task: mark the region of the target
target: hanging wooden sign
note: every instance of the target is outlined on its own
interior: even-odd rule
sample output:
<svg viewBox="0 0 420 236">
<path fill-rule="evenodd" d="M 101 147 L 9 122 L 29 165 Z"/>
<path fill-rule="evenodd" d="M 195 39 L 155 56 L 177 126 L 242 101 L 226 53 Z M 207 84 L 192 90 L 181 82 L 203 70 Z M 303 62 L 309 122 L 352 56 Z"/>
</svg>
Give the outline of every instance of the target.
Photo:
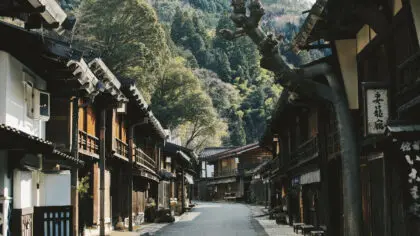
<svg viewBox="0 0 420 236">
<path fill-rule="evenodd" d="M 388 92 L 388 90 L 385 85 L 377 83 L 362 83 L 363 88 L 365 107 L 364 111 L 365 125 L 365 135 L 377 135 L 384 134 L 389 117 Z"/>
</svg>

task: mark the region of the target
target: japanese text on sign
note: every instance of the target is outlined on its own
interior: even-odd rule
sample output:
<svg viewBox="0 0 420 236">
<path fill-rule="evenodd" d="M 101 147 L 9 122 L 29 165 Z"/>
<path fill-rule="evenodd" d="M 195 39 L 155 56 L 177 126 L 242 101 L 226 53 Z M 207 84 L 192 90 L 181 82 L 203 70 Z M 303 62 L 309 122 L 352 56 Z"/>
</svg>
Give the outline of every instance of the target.
<svg viewBox="0 0 420 236">
<path fill-rule="evenodd" d="M 388 119 L 388 93 L 386 89 L 368 89 L 366 92 L 367 116 L 367 134 L 380 134 L 384 133 Z"/>
</svg>

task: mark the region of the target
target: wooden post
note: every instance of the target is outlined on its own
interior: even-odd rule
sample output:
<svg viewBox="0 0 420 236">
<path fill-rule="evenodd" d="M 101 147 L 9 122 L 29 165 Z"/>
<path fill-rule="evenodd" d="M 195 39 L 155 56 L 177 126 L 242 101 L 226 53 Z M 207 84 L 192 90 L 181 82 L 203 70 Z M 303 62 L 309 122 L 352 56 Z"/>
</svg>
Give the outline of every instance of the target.
<svg viewBox="0 0 420 236">
<path fill-rule="evenodd" d="M 78 181 L 78 167 L 73 167 L 71 171 L 71 203 L 73 207 L 73 231 L 74 235 L 79 235 L 79 219 L 78 215 L 79 209 L 79 204 Z M 72 108 L 72 138 L 71 153 L 74 158 L 78 160 L 79 159 L 78 148 L 78 138 L 79 131 L 78 133 L 79 107 L 79 100 L 77 96 L 71 99 Z"/>
<path fill-rule="evenodd" d="M 100 169 L 100 189 L 99 187 L 100 193 L 100 215 L 99 219 L 100 223 L 100 236 L 105 236 L 105 172 L 106 150 L 105 142 L 106 124 L 106 109 L 102 108 L 100 115 Z"/>
<path fill-rule="evenodd" d="M 185 186 L 185 173 L 183 168 L 182 170 L 182 178 L 181 193 L 182 199 L 180 200 L 182 200 L 181 204 L 182 208 L 181 212 L 184 213 L 185 211 L 185 188 L 184 190 Z"/>
<path fill-rule="evenodd" d="M 132 201 L 133 181 L 133 172 L 132 174 L 133 168 L 133 146 L 134 126 L 130 126 L 129 128 L 128 139 L 128 151 L 129 155 L 128 156 L 129 160 L 128 179 L 128 203 L 129 231 L 133 231 L 132 206 Z"/>
</svg>

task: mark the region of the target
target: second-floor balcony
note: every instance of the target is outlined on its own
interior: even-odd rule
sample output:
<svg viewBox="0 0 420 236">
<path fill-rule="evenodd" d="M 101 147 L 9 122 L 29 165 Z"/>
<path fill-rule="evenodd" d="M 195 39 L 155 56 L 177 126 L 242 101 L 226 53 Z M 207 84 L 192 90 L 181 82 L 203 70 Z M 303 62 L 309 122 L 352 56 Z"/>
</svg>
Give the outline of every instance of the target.
<svg viewBox="0 0 420 236">
<path fill-rule="evenodd" d="M 312 137 L 297 147 L 296 151 L 292 152 L 291 157 L 292 160 L 307 159 L 315 156 L 318 155 L 319 148 L 318 147 L 318 138 L 316 137 Z"/>
<path fill-rule="evenodd" d="M 238 175 L 238 169 L 224 169 L 226 170 L 222 170 L 220 171 L 214 172 L 212 177 L 223 177 L 234 176 Z"/>
<path fill-rule="evenodd" d="M 147 167 L 148 168 L 152 170 L 156 170 L 156 161 L 145 153 L 144 151 L 137 147 L 136 149 L 135 147 L 135 163 L 141 166 Z"/>
<path fill-rule="evenodd" d="M 418 91 L 420 87 L 420 51 L 410 57 L 398 66 L 397 77 L 398 79 L 396 83 L 396 95 L 395 93 L 396 103 L 397 107 L 400 107 L 409 102 L 413 99 L 419 96 Z"/>
<path fill-rule="evenodd" d="M 117 155 L 119 155 L 119 156 L 124 158 L 128 158 L 128 144 L 117 138 L 115 138 L 116 144 L 116 150 L 115 150 Z"/>
<path fill-rule="evenodd" d="M 79 130 L 79 152 L 84 154 L 98 158 L 99 156 L 99 138 L 96 137 L 85 132 L 86 131 Z"/>
</svg>

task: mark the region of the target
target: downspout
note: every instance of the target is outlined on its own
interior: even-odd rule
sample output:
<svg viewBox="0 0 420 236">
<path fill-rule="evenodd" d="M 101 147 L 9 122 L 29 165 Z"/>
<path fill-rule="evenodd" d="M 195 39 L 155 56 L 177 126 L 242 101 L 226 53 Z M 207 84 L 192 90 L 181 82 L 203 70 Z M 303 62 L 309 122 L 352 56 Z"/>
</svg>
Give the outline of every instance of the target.
<svg viewBox="0 0 420 236">
<path fill-rule="evenodd" d="M 99 162 L 100 168 L 100 189 L 99 187 L 100 193 L 100 215 L 99 219 L 100 223 L 100 236 L 105 236 L 105 174 L 106 148 L 105 144 L 106 124 L 106 109 L 104 108 L 103 107 L 100 113 L 100 158 Z"/>
<path fill-rule="evenodd" d="M 357 236 L 362 234 L 362 212 L 360 180 L 360 169 L 356 132 L 352 120 L 347 99 L 346 93 L 338 78 L 334 73 L 330 65 L 324 63 L 297 70 L 292 70 L 284 61 L 279 51 L 278 42 L 273 35 L 266 35 L 259 25 L 261 19 L 264 14 L 264 10 L 259 0 L 251 0 L 248 6 L 250 13 L 247 17 L 246 13 L 245 0 L 232 0 L 232 5 L 234 9 L 231 16 L 232 20 L 238 28 L 235 32 L 225 29 L 220 32 L 226 39 L 231 40 L 247 34 L 259 48 L 262 55 L 261 64 L 262 67 L 275 72 L 279 83 L 283 86 L 310 98 L 315 98 L 333 103 L 338 123 L 338 129 L 340 136 L 342 163 L 344 225 L 344 235 L 349 236 Z M 328 82 L 329 86 L 310 80 L 310 79 L 320 75 L 325 76 Z"/>
<path fill-rule="evenodd" d="M 79 227 L 79 211 L 78 180 L 78 167 L 73 167 L 71 171 L 71 200 L 73 208 L 73 229 L 74 235 L 78 235 Z M 78 129 L 79 129 L 78 125 L 79 115 L 79 100 L 77 96 L 72 99 L 72 128 L 71 153 L 73 157 L 77 160 L 79 160 L 78 139 L 79 139 L 78 134 L 79 134 Z"/>
<path fill-rule="evenodd" d="M 129 161 L 128 178 L 128 201 L 129 227 L 129 231 L 132 232 L 133 230 L 133 226 L 132 205 L 132 201 L 133 181 L 133 174 L 132 170 L 133 164 L 133 159 L 136 157 L 133 155 L 134 149 L 133 151 L 134 141 L 134 129 L 138 126 L 149 123 L 148 118 L 144 118 L 143 121 L 133 124 L 129 127 L 128 134 L 128 149 Z"/>
</svg>

